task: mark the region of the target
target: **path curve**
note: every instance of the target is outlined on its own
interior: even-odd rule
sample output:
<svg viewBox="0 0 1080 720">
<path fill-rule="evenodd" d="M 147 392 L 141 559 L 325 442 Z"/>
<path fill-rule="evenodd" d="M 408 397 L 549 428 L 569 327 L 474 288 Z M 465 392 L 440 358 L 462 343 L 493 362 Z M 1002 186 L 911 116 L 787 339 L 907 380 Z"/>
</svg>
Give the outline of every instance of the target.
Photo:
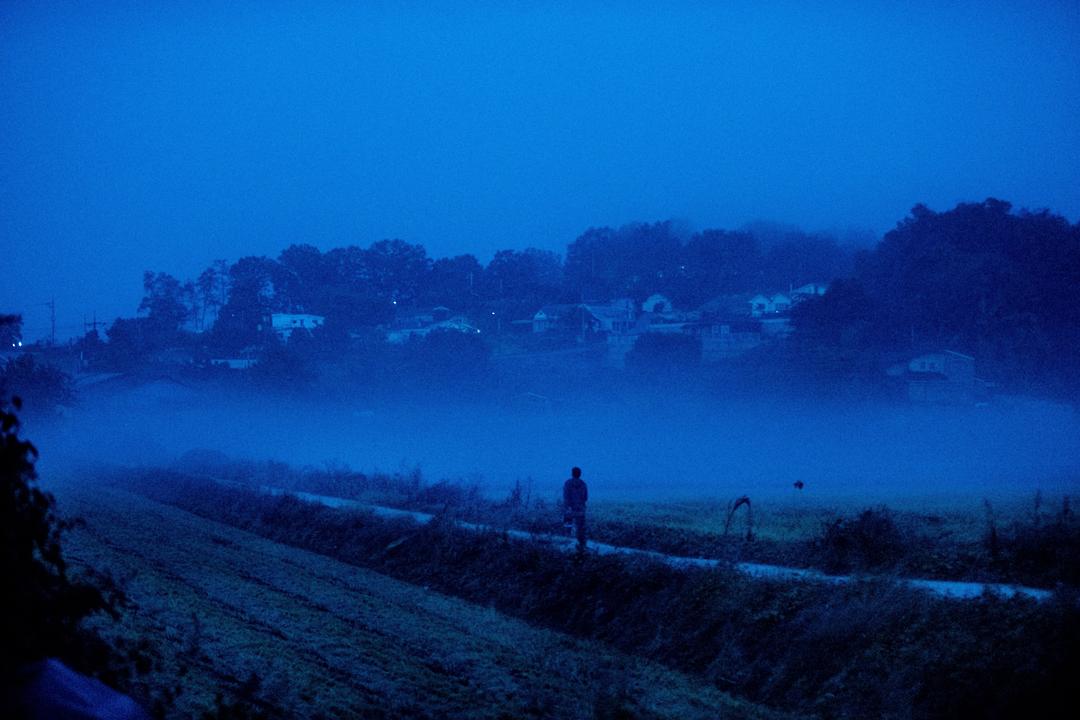
<svg viewBox="0 0 1080 720">
<path fill-rule="evenodd" d="M 940 596 L 956 599 L 970 599 L 979 597 L 988 592 L 1011 598 L 1019 595 L 1039 601 L 1049 600 L 1054 593 L 1049 590 L 1012 584 L 938 580 L 933 579 L 888 577 L 883 579 L 889 579 L 915 589 L 928 591 Z M 367 511 L 382 517 L 408 517 L 420 524 L 427 524 L 435 518 L 433 514 L 374 505 L 337 497 L 303 492 L 288 491 L 268 486 L 261 486 L 259 490 L 274 495 L 292 495 L 303 500 L 334 508 L 349 508 Z M 736 569 L 752 577 L 771 579 L 785 579 L 842 584 L 876 577 L 859 575 L 830 575 L 819 570 L 748 562 L 735 563 Z M 716 559 L 678 556 L 652 551 L 591 541 L 588 549 L 602 555 L 617 554 L 651 558 L 676 567 L 717 567 L 723 562 Z M 499 530 L 514 538 L 542 543 L 562 551 L 571 552 L 576 548 L 576 541 L 569 537 L 535 533 L 514 529 L 504 530 L 488 525 L 458 521 L 457 526 L 476 531 Z"/>
</svg>

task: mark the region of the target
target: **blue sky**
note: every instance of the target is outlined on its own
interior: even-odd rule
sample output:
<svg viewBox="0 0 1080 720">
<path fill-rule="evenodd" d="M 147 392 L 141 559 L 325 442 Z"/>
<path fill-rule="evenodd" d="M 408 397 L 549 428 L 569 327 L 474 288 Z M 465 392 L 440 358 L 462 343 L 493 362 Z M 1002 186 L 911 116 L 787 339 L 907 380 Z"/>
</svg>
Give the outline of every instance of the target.
<svg viewBox="0 0 1080 720">
<path fill-rule="evenodd" d="M 588 226 L 676 218 L 694 227 L 733 227 L 762 218 L 817 230 L 856 228 L 886 232 L 918 201 L 937 209 L 991 196 L 1080 219 L 1080 3 L 987 3 L 666 3 L 647 11 L 635 3 L 235 3 L 13 2 L 0 5 L 0 284 L 0 310 L 24 312 L 29 338 L 48 328 L 46 302 L 55 296 L 61 336 L 79 330 L 84 313 L 105 320 L 135 313 L 145 268 L 192 278 L 213 259 L 276 253 L 294 241 L 325 248 L 393 237 L 424 244 L 433 257 L 470 251 L 486 261 L 496 249 L 532 246 L 561 250 Z"/>
</svg>

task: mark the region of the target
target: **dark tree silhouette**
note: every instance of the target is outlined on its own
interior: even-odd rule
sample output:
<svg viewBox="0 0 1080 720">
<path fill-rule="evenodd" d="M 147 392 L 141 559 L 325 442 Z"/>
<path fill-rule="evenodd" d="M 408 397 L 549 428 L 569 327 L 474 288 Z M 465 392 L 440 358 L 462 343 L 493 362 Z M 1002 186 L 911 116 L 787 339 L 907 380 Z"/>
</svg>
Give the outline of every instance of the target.
<svg viewBox="0 0 1080 720">
<path fill-rule="evenodd" d="M 0 350 L 6 349 L 17 346 L 21 340 L 22 318 L 20 315 L 8 314 L 0 314 Z"/>
<path fill-rule="evenodd" d="M 229 269 L 230 287 L 228 300 L 221 309 L 213 329 L 214 342 L 222 348 L 237 349 L 257 343 L 268 331 L 265 325 L 266 318 L 274 308 L 274 287 L 273 280 L 277 272 L 277 263 L 265 257 L 248 256 L 240 259 Z"/>
<path fill-rule="evenodd" d="M 448 258 L 434 260 L 426 289 L 424 302 L 431 305 L 442 305 L 455 309 L 473 309 L 479 300 L 482 287 L 484 268 L 471 253 Z"/>
<path fill-rule="evenodd" d="M 34 445 L 19 436 L 19 421 L 15 413 L 21 405 L 16 397 L 10 405 L 0 407 L 0 557 L 3 584 L 0 620 L 0 672 L 6 680 L 20 664 L 46 657 L 61 657 L 76 667 L 85 669 L 95 638 L 80 631 L 81 620 L 101 610 L 115 613 L 113 602 L 96 586 L 69 577 L 61 546 L 62 532 L 71 525 L 57 515 L 54 497 L 38 488 L 35 464 L 38 454 Z"/>
<path fill-rule="evenodd" d="M 36 361 L 32 355 L 24 354 L 8 360 L 0 369 L 0 397 L 18 396 L 27 400 L 27 411 L 36 414 L 47 414 L 55 412 L 59 406 L 71 403 L 75 397 L 74 387 L 71 376 L 52 365 Z"/>
</svg>

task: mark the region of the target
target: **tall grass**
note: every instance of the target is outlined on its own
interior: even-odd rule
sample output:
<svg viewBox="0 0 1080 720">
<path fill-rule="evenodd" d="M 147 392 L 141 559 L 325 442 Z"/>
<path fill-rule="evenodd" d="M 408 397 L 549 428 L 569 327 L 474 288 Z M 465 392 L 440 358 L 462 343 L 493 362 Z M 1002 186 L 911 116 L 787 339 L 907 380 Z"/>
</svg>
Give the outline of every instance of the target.
<svg viewBox="0 0 1080 720">
<path fill-rule="evenodd" d="M 1080 669 L 1080 614 L 1075 593 L 1061 592 L 1049 603 L 989 596 L 966 602 L 948 601 L 886 583 L 864 582 L 841 587 L 750 580 L 730 569 L 679 570 L 646 559 L 587 555 L 576 560 L 536 543 L 515 540 L 500 532 L 473 533 L 444 521 L 423 525 L 312 505 L 288 496 L 272 497 L 178 475 L 169 478 L 128 476 L 126 485 L 197 514 L 486 605 L 537 624 L 609 643 L 616 647 L 691 672 L 754 702 L 833 717 L 911 717 L 1051 715 L 1071 701 L 1070 681 Z M 861 537 L 863 525 L 878 529 L 880 517 L 840 528 Z"/>
</svg>

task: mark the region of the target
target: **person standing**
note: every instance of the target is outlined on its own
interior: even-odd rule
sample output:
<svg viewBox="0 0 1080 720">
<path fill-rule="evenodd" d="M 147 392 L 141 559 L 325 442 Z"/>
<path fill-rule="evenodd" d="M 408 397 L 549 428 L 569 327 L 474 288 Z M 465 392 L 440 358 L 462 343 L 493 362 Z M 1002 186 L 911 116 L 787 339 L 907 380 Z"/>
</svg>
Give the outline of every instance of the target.
<svg viewBox="0 0 1080 720">
<path fill-rule="evenodd" d="M 572 523 L 575 529 L 579 552 L 584 552 L 586 545 L 586 520 L 585 513 L 588 496 L 587 484 L 581 478 L 581 469 L 573 466 L 570 478 L 565 481 L 563 489 L 563 499 L 564 509 L 567 517 Z"/>
</svg>

